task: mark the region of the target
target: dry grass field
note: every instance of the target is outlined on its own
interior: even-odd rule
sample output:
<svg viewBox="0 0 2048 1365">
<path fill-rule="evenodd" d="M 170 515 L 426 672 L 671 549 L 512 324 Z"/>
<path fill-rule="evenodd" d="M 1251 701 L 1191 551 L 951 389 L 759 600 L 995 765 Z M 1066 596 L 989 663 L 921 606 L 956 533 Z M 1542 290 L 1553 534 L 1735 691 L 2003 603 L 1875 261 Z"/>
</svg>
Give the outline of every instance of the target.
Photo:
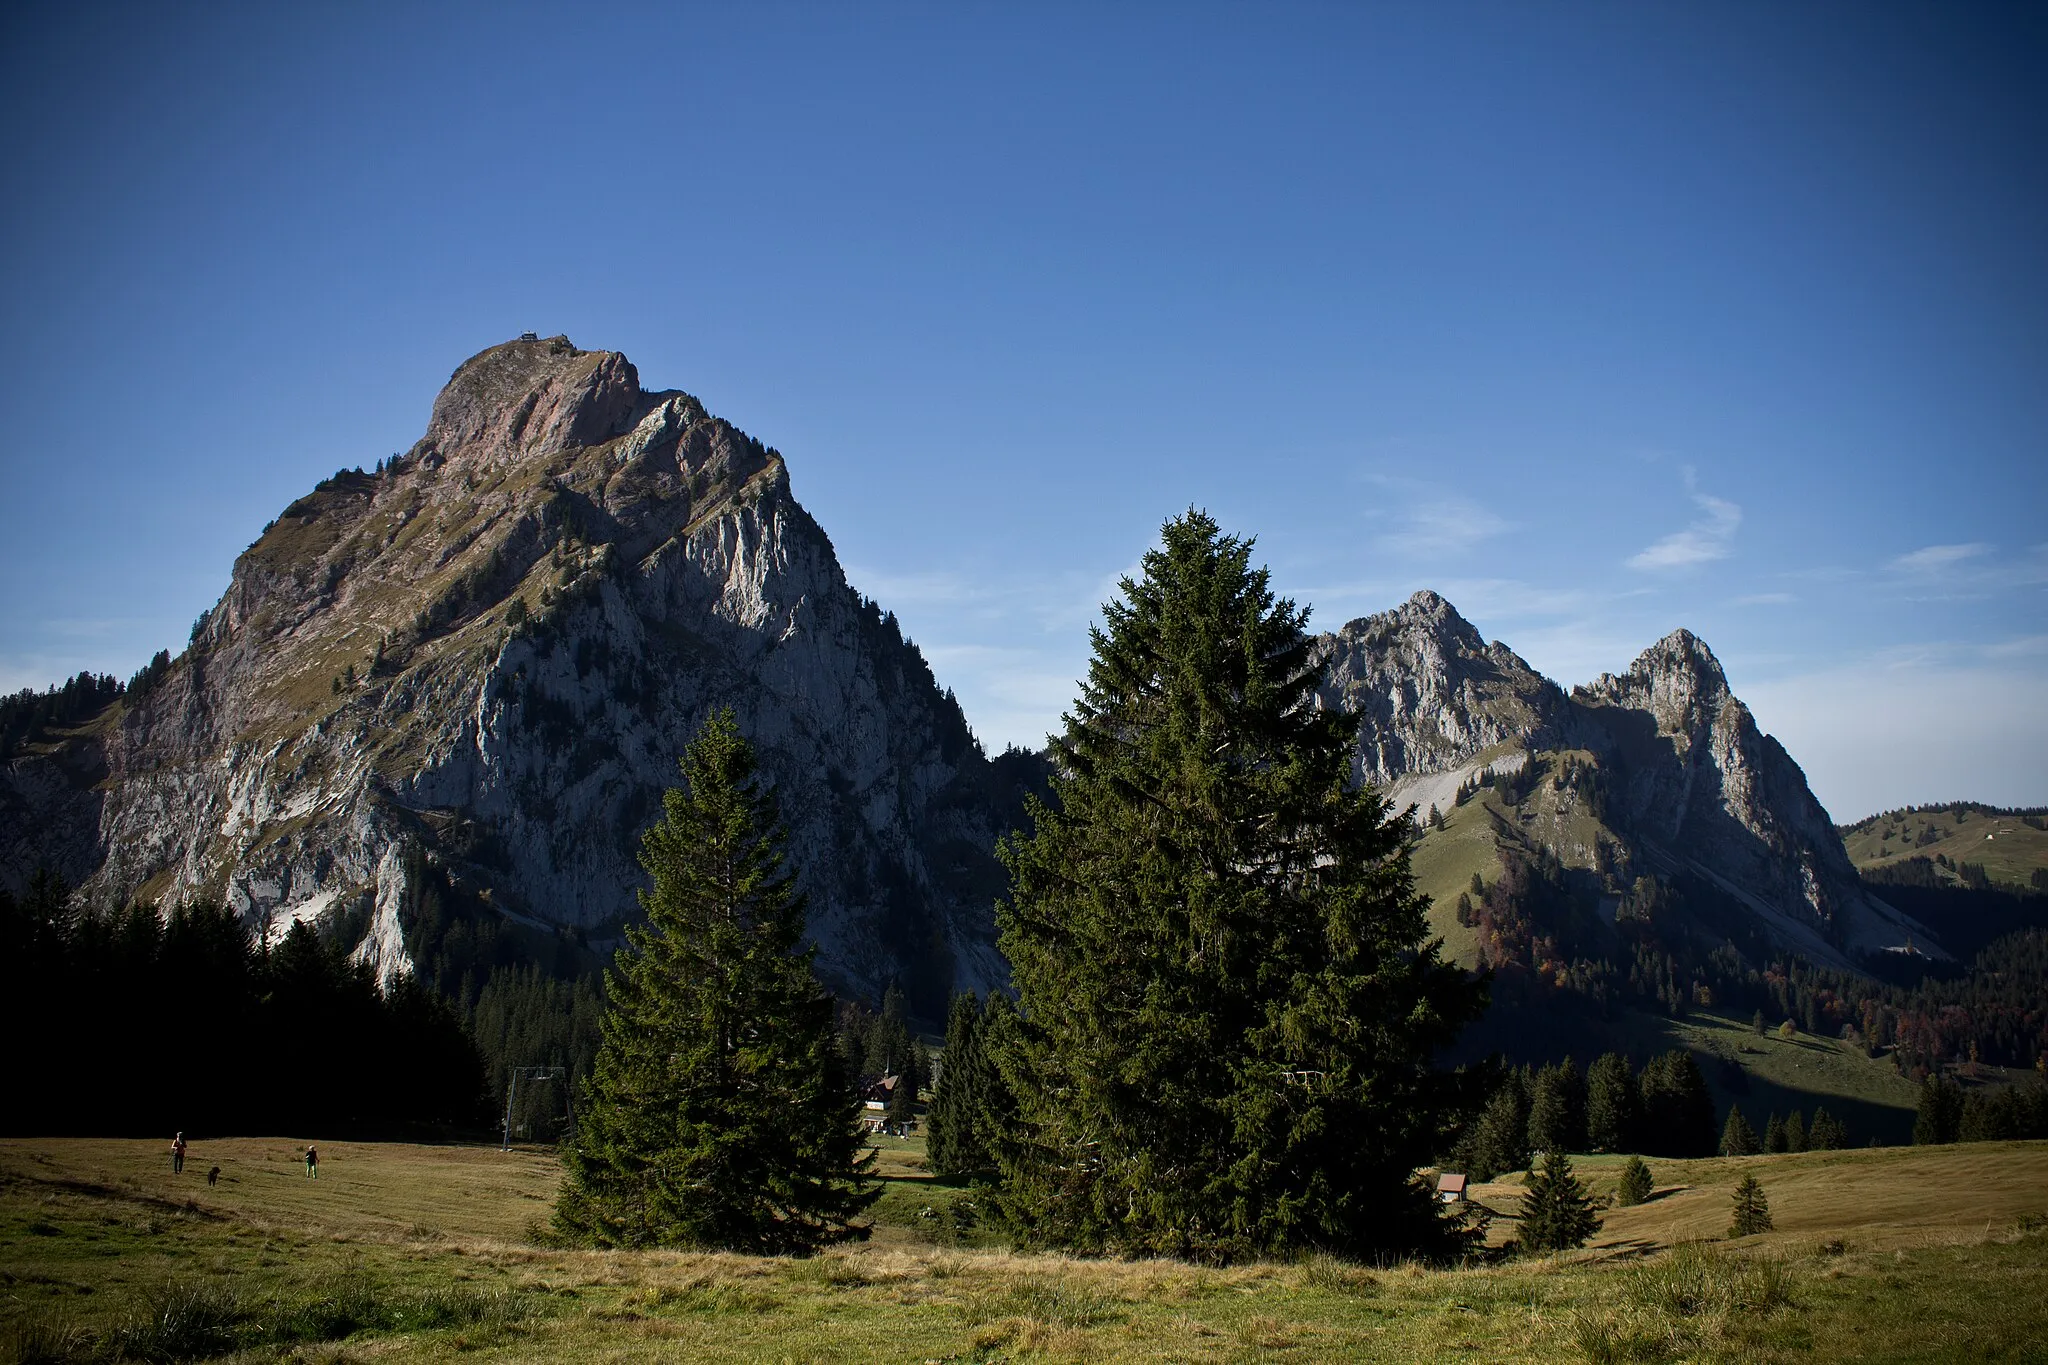
<svg viewBox="0 0 2048 1365">
<path fill-rule="evenodd" d="M 2006 1144 L 1653 1163 L 1657 1193 L 1641 1207 L 1606 1210 L 1604 1228 L 1584 1253 L 1450 1270 L 1313 1261 L 1226 1268 L 1025 1256 L 972 1244 L 987 1237 L 953 1215 L 962 1193 L 927 1181 L 917 1140 L 886 1142 L 881 1159 L 889 1184 L 870 1243 L 804 1261 L 674 1252 L 606 1253 L 552 1249 L 541 1236 L 558 1173 L 550 1153 L 388 1144 L 322 1144 L 319 1180 L 308 1181 L 289 1138 L 194 1143 L 184 1176 L 172 1178 L 161 1144 L 110 1140 L 0 1141 L 0 1361 L 220 1358 L 241 1361 L 1265 1361 L 2030 1361 L 2048 1356 L 2048 1143 Z M 1725 1243 L 1731 1185 L 1746 1170 L 1764 1182 L 1778 1230 Z M 1521 1188 L 1512 1180 L 1479 1187 L 1477 1200 L 1498 1213 L 1495 1241 L 1510 1232 Z M 1587 1157 L 1578 1164 L 1598 1193 L 1613 1187 L 1620 1160 Z"/>
</svg>

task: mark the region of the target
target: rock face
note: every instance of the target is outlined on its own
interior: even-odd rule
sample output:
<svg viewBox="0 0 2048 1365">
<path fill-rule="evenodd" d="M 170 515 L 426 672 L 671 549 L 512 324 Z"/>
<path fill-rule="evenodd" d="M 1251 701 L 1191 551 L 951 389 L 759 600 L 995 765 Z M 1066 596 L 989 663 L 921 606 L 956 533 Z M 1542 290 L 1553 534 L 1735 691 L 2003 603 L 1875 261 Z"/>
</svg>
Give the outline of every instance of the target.
<svg viewBox="0 0 2048 1365">
<path fill-rule="evenodd" d="M 1681 629 L 1643 652 L 1624 675 L 1604 675 L 1567 695 L 1499 642 L 1489 644 L 1439 596 L 1423 591 L 1393 611 L 1355 620 L 1320 641 L 1327 672 L 1323 701 L 1359 712 L 1358 766 L 1361 776 L 1382 786 L 1397 803 L 1447 809 L 1460 786 L 1482 771 L 1515 772 L 1543 752 L 1580 754 L 1603 775 L 1602 822 L 1640 868 L 1685 871 L 1708 880 L 1749 911 L 1773 941 L 1820 961 L 1849 966 L 1852 955 L 1928 940 L 1924 930 L 1864 891 L 1834 826 L 1782 745 L 1759 730 L 1705 643 Z"/>
<path fill-rule="evenodd" d="M 1350 622 L 1338 632 L 1321 637 L 1320 654 L 1327 677 L 1323 697 L 1360 713 L 1358 776 L 1384 788 L 1406 777 L 1451 772 L 1482 752 L 1507 743 L 1520 747 L 1553 738 L 1569 708 L 1562 692 L 1501 643 L 1488 644 L 1440 595 L 1424 590 L 1396 609 Z"/>
<path fill-rule="evenodd" d="M 645 393 L 625 356 L 578 350 L 561 337 L 496 346 L 463 364 L 435 402 L 425 438 L 377 474 L 343 471 L 288 508 L 237 561 L 230 586 L 160 682 L 63 747 L 12 763 L 0 831 L 7 881 L 21 883 L 42 850 L 95 901 L 223 896 L 253 924 L 342 914 L 367 927 L 359 951 L 386 974 L 406 969 L 405 912 L 428 869 L 521 921 L 609 930 L 636 912 L 638 836 L 677 777 L 676 757 L 712 709 L 733 706 L 777 794 L 829 984 L 872 995 L 893 977 L 934 1012 L 950 989 L 986 988 L 1006 975 L 993 946 L 992 903 L 1003 883 L 991 852 L 1032 776 L 1020 755 L 991 763 L 894 619 L 849 588 L 827 536 L 793 498 L 782 458 L 679 392 Z"/>
</svg>

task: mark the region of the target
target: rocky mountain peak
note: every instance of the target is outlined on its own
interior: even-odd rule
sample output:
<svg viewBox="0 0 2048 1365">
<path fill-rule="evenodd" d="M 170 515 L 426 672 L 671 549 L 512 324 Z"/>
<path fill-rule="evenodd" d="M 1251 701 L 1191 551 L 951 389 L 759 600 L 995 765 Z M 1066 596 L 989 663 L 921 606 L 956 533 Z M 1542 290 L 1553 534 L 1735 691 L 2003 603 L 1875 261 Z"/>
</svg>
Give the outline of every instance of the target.
<svg viewBox="0 0 2048 1365">
<path fill-rule="evenodd" d="M 1584 790 L 1551 784 L 1548 837 L 1533 823 L 1517 826 L 1514 839 L 1554 838 L 1567 864 L 1594 864 L 1599 845 L 1629 847 L 1637 870 L 1698 875 L 1753 913 L 1773 941 L 1795 945 L 1815 960 L 1846 966 L 1849 953 L 1895 944 L 1904 931 L 1895 912 L 1864 895 L 1836 832 L 1793 761 L 1732 693 L 1721 665 L 1706 643 L 1686 629 L 1675 630 L 1641 653 L 1624 673 L 1603 675 L 1567 696 L 1500 642 L 1489 643 L 1439 594 L 1424 591 L 1392 610 L 1355 620 L 1319 641 L 1325 665 L 1324 706 L 1345 708 L 1358 716 L 1356 772 L 1400 806 L 1449 810 L 1467 785 L 1487 774 L 1516 774 L 1548 753 L 1571 755 L 1546 763 L 1553 775 L 1588 763 L 1600 773 Z"/>
<path fill-rule="evenodd" d="M 1441 595 L 1424 589 L 1395 609 L 1354 620 L 1318 641 L 1327 679 L 1320 693 L 1324 705 L 1354 710 L 1361 715 L 1359 774 L 1366 780 L 1384 784 L 1404 775 L 1450 772 L 1469 762 L 1479 751 L 1547 732 L 1563 704 L 1562 694 L 1504 645 L 1490 643 Z"/>
<path fill-rule="evenodd" d="M 1603 674 L 1591 684 L 1575 689 L 1575 697 L 1588 704 L 1620 706 L 1650 712 L 1664 734 L 1691 736 L 1717 723 L 1723 708 L 1733 707 L 1749 714 L 1733 696 L 1722 667 L 1706 642 L 1680 627 L 1642 652 L 1623 675 Z"/>
<path fill-rule="evenodd" d="M 791 494 L 782 456 L 678 391 L 645 392 L 629 360 L 554 337 L 495 345 L 464 362 L 435 400 L 425 434 L 408 455 L 371 473 L 343 469 L 286 508 L 238 560 L 228 590 L 152 691 L 127 699 L 76 755 L 0 773 L 0 885 L 47 860 L 98 903 L 220 898 L 257 926 L 320 919 L 359 936 L 359 952 L 387 976 L 423 967 L 436 949 L 417 908 L 432 894 L 530 925 L 610 933 L 637 913 L 637 841 L 676 779 L 676 758 L 712 710 L 733 706 L 789 823 L 791 860 L 809 896 L 820 971 L 836 988 L 874 996 L 893 978 L 934 1018 L 954 988 L 986 989 L 1003 978 L 990 909 L 1003 884 L 992 846 L 1019 818 L 1016 765 L 991 764 L 897 622 L 848 586 L 829 539 Z"/>
<path fill-rule="evenodd" d="M 1474 626 L 1461 615 L 1451 603 L 1433 591 L 1425 589 L 1418 591 L 1399 607 L 1389 614 L 1398 628 L 1429 636 L 1441 645 L 1463 653 L 1483 653 L 1487 647 L 1483 638 Z"/>
<path fill-rule="evenodd" d="M 564 335 L 541 340 L 518 340 L 485 349 L 459 367 L 436 399 L 420 450 L 451 460 L 466 457 L 482 464 L 507 463 L 598 445 L 631 429 L 646 406 L 635 367 L 621 353 L 577 350 Z"/>
<path fill-rule="evenodd" d="M 1643 651 L 1631 665 L 1630 674 L 1652 678 L 1665 677 L 1682 677 L 1702 693 L 1727 693 L 1729 689 L 1724 672 L 1718 660 L 1706 643 L 1682 626 Z"/>
</svg>

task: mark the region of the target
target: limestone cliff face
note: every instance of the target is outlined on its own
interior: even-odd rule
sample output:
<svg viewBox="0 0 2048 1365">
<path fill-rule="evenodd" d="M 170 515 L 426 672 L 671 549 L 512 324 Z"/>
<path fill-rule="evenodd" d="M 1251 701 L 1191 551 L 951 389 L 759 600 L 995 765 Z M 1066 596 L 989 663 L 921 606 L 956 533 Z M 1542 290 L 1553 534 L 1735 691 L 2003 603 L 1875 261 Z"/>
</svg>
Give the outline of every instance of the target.
<svg viewBox="0 0 2048 1365">
<path fill-rule="evenodd" d="M 1360 777 L 1383 787 L 1409 776 L 1450 772 L 1485 750 L 1506 743 L 1528 745 L 1553 732 L 1568 709 L 1564 695 L 1503 644 L 1489 643 L 1440 596 L 1424 590 L 1396 609 L 1355 620 L 1319 641 L 1326 680 L 1320 694 L 1327 704 L 1346 707 L 1360 713 L 1358 765 Z"/>
<path fill-rule="evenodd" d="M 451 877 L 508 915 L 540 924 L 610 926 L 635 913 L 638 837 L 677 778 L 676 757 L 711 710 L 732 705 L 777 793 L 828 981 L 867 993 L 900 976 L 928 1000 L 1002 980 L 990 909 L 1002 883 L 991 849 L 1012 821 L 1022 776 L 984 758 L 958 708 L 890 617 L 849 588 L 826 535 L 793 498 L 781 456 L 711 415 L 689 394 L 644 392 L 629 361 L 554 339 L 495 346 L 460 367 L 435 403 L 425 438 L 378 474 L 343 472 L 291 506 L 237 562 L 230 586 L 161 683 L 72 746 L 72 764 L 105 770 L 95 792 L 69 784 L 74 842 L 70 871 L 96 900 L 223 895 L 254 924 L 347 913 L 369 926 L 360 951 L 387 973 L 405 969 L 404 914 L 423 867 Z M 0 828 L 0 852 L 27 836 Z"/>
<path fill-rule="evenodd" d="M 1599 734 L 1621 780 L 1611 815 L 1624 827 L 1682 854 L 1695 866 L 1738 889 L 1765 910 L 1844 947 L 1888 947 L 1884 908 L 1869 903 L 1836 828 L 1809 789 L 1802 771 L 1778 742 L 1758 729 L 1748 708 L 1731 693 L 1720 665 L 1706 644 L 1681 628 L 1643 652 L 1623 675 L 1605 675 L 1573 692 L 1573 701 L 1592 733 Z"/>
<path fill-rule="evenodd" d="M 1498 642 L 1488 644 L 1442 597 L 1423 591 L 1395 610 L 1354 621 L 1319 642 L 1327 671 L 1322 702 L 1359 713 L 1359 775 L 1383 787 L 1398 804 L 1448 809 L 1460 785 L 1484 770 L 1515 773 L 1542 752 L 1571 752 L 1598 766 L 1605 794 L 1600 815 L 1609 835 L 1641 869 L 1682 869 L 1709 880 L 1748 910 L 1773 940 L 1822 961 L 1846 964 L 1850 953 L 1895 946 L 1926 933 L 1863 890 L 1839 836 L 1796 764 L 1731 692 L 1720 665 L 1703 641 L 1680 629 L 1645 651 L 1628 670 L 1565 693 Z"/>
</svg>

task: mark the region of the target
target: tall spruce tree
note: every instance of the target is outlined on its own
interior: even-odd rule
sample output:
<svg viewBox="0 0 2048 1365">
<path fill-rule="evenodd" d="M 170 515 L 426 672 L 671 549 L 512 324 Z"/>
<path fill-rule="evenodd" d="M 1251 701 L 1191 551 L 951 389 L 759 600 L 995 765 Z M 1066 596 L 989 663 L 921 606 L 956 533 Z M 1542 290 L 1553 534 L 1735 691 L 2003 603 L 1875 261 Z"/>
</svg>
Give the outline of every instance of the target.
<svg viewBox="0 0 2048 1365">
<path fill-rule="evenodd" d="M 1775 1229 L 1769 1212 L 1767 1197 L 1752 1172 L 1743 1176 L 1736 1189 L 1733 1198 L 1733 1216 L 1728 1233 L 1729 1237 L 1744 1237 Z"/>
<path fill-rule="evenodd" d="M 1541 1166 L 1531 1173 L 1518 1238 L 1524 1250 L 1560 1252 L 1582 1246 L 1600 1226 L 1588 1185 L 1575 1176 L 1569 1157 L 1560 1151 L 1547 1152 Z"/>
<path fill-rule="evenodd" d="M 1532 1151 L 1584 1151 L 1587 1145 L 1587 1093 L 1585 1080 L 1570 1056 L 1560 1064 L 1545 1067 L 1537 1074 L 1532 1091 L 1529 1121 L 1529 1144 Z"/>
<path fill-rule="evenodd" d="M 1727 1157 L 1747 1156 L 1757 1154 L 1760 1149 L 1759 1141 L 1755 1132 L 1744 1116 L 1739 1106 L 1731 1105 L 1723 1130 L 1720 1145 L 1720 1155 Z"/>
<path fill-rule="evenodd" d="M 1595 1151 L 1618 1152 L 1631 1150 L 1636 1146 L 1640 1121 L 1641 1100 L 1635 1075 L 1626 1057 L 1616 1052 L 1609 1052 L 1598 1059 L 1588 1073 L 1587 1123 L 1589 1144 Z"/>
<path fill-rule="evenodd" d="M 1169 523 L 1096 632 L 1087 681 L 1055 747 L 1051 802 L 1032 804 L 1033 833 L 1004 845 L 1014 892 L 997 911 L 1021 1009 L 999 1064 L 1018 1105 L 1013 1134 L 1002 1144 L 1003 1212 L 1021 1243 L 1214 1261 L 1318 1247 L 1341 1253 L 1448 1250 L 1453 1230 L 1415 1173 L 1449 1137 L 1455 1092 L 1430 1061 L 1483 1007 L 1483 989 L 1439 955 L 1408 865 L 1412 828 L 1375 792 L 1350 785 L 1354 717 L 1319 705 L 1305 611 L 1271 594 L 1267 571 L 1250 566 L 1251 542 L 1224 535 L 1208 516 L 1194 511 Z"/>
<path fill-rule="evenodd" d="M 1616 1202 L 1622 1206 L 1638 1205 L 1648 1200 L 1653 1190 L 1653 1181 L 1650 1167 L 1638 1156 L 1631 1156 L 1622 1169 L 1617 1185 Z"/>
<path fill-rule="evenodd" d="M 1823 1107 L 1817 1107 L 1807 1141 L 1808 1149 L 1818 1151 L 1841 1149 L 1847 1145 L 1847 1136 L 1843 1125 Z"/>
<path fill-rule="evenodd" d="M 1713 1121 L 1714 1105 L 1703 1075 L 1689 1051 L 1675 1049 L 1654 1058 L 1645 1066 L 1639 1081 L 1643 1112 L 1641 1149 L 1650 1154 L 1678 1157 L 1712 1156 L 1718 1146 Z"/>
<path fill-rule="evenodd" d="M 1466 1159 L 1470 1175 L 1487 1182 L 1503 1172 L 1526 1169 L 1531 1163 L 1531 1150 L 1528 1140 L 1530 1103 L 1525 1076 L 1520 1070 L 1508 1072 L 1486 1103 L 1472 1131 L 1472 1139 Z"/>
<path fill-rule="evenodd" d="M 945 1042 L 927 1118 L 927 1159 L 936 1175 L 955 1180 L 989 1174 L 994 1162 L 979 1134 L 977 1120 L 987 1082 L 987 1063 L 982 1052 L 984 1033 L 982 1013 L 972 992 L 956 995 L 949 1010 Z"/>
<path fill-rule="evenodd" d="M 1912 1138 L 1915 1145 L 1947 1144 L 1958 1141 L 1964 1104 L 1960 1088 L 1956 1082 L 1939 1076 L 1930 1075 L 1923 1080 Z"/>
<path fill-rule="evenodd" d="M 555 1216 L 565 1234 L 600 1245 L 713 1247 L 768 1254 L 799 1253 L 867 1234 L 854 1220 L 879 1194 L 858 1120 L 860 1103 L 834 1041 L 831 1003 L 810 974 L 810 952 L 800 952 L 804 906 L 783 866 L 781 830 L 770 798 L 758 789 L 752 752 L 729 709 L 711 718 L 680 760 L 685 786 L 665 793 L 664 818 L 645 833 L 641 861 L 654 883 L 641 897 L 649 923 L 633 927 L 608 979 L 610 1003 L 579 1133 L 566 1154 L 567 1173 Z"/>
</svg>

